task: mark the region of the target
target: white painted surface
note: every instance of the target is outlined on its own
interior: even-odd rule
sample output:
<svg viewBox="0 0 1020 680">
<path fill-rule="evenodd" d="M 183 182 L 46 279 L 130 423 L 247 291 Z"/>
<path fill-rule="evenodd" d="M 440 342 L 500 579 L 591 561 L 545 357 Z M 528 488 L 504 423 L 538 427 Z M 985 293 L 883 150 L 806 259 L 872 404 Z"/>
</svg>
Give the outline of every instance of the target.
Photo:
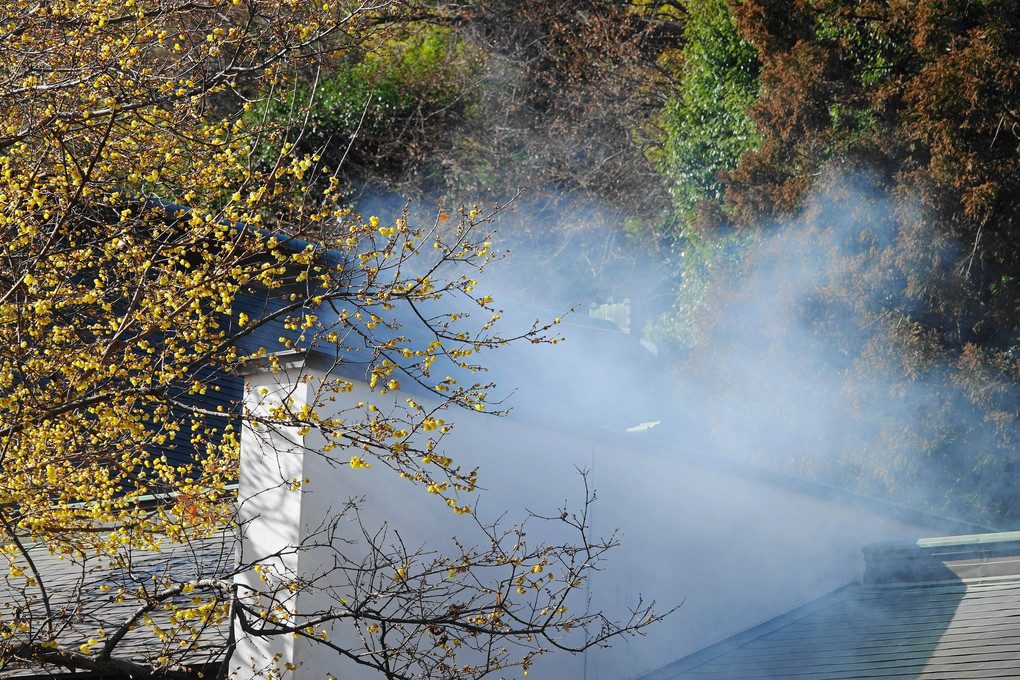
<svg viewBox="0 0 1020 680">
<path fill-rule="evenodd" d="M 238 509 L 241 532 L 240 563 L 257 564 L 265 568 L 265 578 L 251 570 L 237 577 L 242 599 L 254 601 L 253 592 L 276 592 L 274 584 L 288 581 L 303 568 L 294 547 L 301 544 L 301 494 L 291 490 L 292 481 L 303 479 L 305 455 L 302 438 L 294 428 L 276 428 L 271 432 L 265 427 L 255 428 L 247 422 L 242 430 L 238 498 Z M 294 659 L 294 638 L 288 635 L 265 637 L 251 636 L 235 629 L 237 645 L 231 660 L 233 673 L 238 679 L 280 675 L 284 663 Z M 245 389 L 246 408 L 254 418 L 268 418 L 272 407 L 287 399 L 303 405 L 307 398 L 307 387 L 299 381 L 297 372 L 277 375 L 262 373 L 247 377 Z M 285 601 L 293 608 L 297 603 L 284 594 Z"/>
</svg>

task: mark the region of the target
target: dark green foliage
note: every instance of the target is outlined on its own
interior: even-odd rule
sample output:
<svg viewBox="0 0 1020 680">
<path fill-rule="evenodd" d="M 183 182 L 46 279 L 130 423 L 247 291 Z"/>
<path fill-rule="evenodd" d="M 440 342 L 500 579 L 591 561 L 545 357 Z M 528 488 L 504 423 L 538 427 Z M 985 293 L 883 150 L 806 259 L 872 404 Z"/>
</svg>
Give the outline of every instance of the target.
<svg viewBox="0 0 1020 680">
<path fill-rule="evenodd" d="M 759 87 L 757 78 L 760 66 L 753 48 L 739 37 L 725 0 L 689 0 L 684 4 L 687 11 L 679 87 L 671 95 L 662 115 L 666 141 L 661 166 L 673 182 L 671 189 L 677 211 L 683 220 L 693 217 L 697 204 L 703 200 L 721 200 L 723 186 L 719 174 L 733 169 L 743 152 L 758 145 L 759 139 L 746 109 L 757 99 Z"/>
<path fill-rule="evenodd" d="M 316 154 L 325 173 L 339 171 L 339 176 L 348 186 L 367 182 L 398 183 L 407 181 L 409 175 L 436 171 L 431 159 L 440 144 L 447 142 L 445 128 L 459 124 L 478 102 L 472 84 L 480 67 L 480 55 L 473 53 L 464 41 L 448 29 L 424 26 L 391 42 L 378 52 L 364 53 L 350 59 L 345 70 L 307 75 L 287 96 L 276 99 L 267 109 L 249 111 L 248 118 L 266 117 L 278 123 L 279 136 L 261 146 L 261 160 L 268 165 L 275 161 L 281 144 L 294 144 L 300 153 Z"/>
</svg>

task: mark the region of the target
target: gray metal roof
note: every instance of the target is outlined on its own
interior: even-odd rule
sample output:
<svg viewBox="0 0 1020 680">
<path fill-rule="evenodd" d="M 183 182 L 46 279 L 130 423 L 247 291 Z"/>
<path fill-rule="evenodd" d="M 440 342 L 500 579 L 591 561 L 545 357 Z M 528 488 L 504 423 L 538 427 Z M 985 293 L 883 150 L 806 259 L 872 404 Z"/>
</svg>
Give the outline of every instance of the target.
<svg viewBox="0 0 1020 680">
<path fill-rule="evenodd" d="M 971 678 L 1020 678 L 1020 575 L 1010 566 L 1016 563 L 1003 547 L 1017 544 L 1017 534 L 996 534 L 996 541 L 984 536 L 868 546 L 870 585 L 852 584 L 641 677 L 640 680 L 838 680 L 888 678 L 927 680 L 953 680 Z M 941 570 L 904 571 L 901 557 L 912 551 L 916 567 L 947 551 L 952 555 Z M 917 580 L 917 575 L 925 573 L 934 578 Z M 879 566 L 871 564 L 872 557 L 881 557 Z M 874 570 L 888 567 L 888 573 L 878 574 Z M 889 567 L 890 551 L 896 564 Z"/>
</svg>

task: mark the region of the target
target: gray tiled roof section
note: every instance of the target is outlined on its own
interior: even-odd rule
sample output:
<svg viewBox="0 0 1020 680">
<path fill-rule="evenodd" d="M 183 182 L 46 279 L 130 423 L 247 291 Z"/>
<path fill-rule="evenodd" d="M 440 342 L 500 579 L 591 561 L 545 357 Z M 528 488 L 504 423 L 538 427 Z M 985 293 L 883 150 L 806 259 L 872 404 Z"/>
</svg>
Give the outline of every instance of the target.
<svg viewBox="0 0 1020 680">
<path fill-rule="evenodd" d="M 930 680 L 977 678 L 1020 678 L 1020 582 L 1015 578 L 970 583 L 954 582 L 933 585 L 849 586 L 753 629 L 643 676 L 640 680 L 840 680 L 882 678 Z"/>
</svg>

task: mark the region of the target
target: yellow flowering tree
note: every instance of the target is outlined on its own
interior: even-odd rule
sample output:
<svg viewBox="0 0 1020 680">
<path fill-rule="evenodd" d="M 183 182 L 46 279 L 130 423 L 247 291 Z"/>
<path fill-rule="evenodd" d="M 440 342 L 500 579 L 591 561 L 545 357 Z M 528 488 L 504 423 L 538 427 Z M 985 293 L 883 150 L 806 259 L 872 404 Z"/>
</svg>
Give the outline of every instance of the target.
<svg viewBox="0 0 1020 680">
<path fill-rule="evenodd" d="M 352 390 L 350 380 L 338 377 L 317 385 L 317 398 L 300 410 L 281 406 L 258 416 L 260 424 L 320 433 L 324 452 L 357 469 L 379 462 L 468 515 L 457 494 L 475 489 L 475 471 L 463 471 L 437 446 L 448 427 L 438 416 L 450 404 L 486 411 L 489 385 L 450 378 L 445 367 L 471 371 L 478 352 L 513 340 L 494 331 L 497 312 L 469 274 L 494 257 L 484 232 L 493 212 L 439 210 L 429 225 L 363 219 L 345 209 L 317 155 L 295 153 L 309 108 L 291 110 L 286 121 L 245 115 L 323 71 L 341 67 L 345 53 L 370 47 L 406 16 L 407 8 L 395 0 L 315 2 L 300 0 L 9 0 L 0 7 L 0 530 L 3 534 L 0 606 L 0 670 L 29 665 L 145 677 L 193 677 L 194 672 L 223 673 L 236 631 L 309 637 L 388 676 L 478 677 L 510 665 L 527 668 L 535 654 L 558 646 L 578 650 L 643 626 L 655 616 L 644 608 L 619 625 L 594 612 L 568 612 L 564 603 L 613 542 L 590 540 L 584 511 L 551 518 L 574 530 L 577 542 L 528 550 L 516 530 L 482 526 L 485 550 L 468 548 L 424 562 L 417 555 L 373 545 L 370 564 L 389 585 L 372 594 L 391 603 L 389 610 L 351 604 L 293 627 L 268 608 L 242 605 L 233 577 L 260 565 L 235 564 L 221 553 L 209 563 L 209 539 L 236 531 L 233 497 L 243 410 L 235 376 L 248 370 L 277 370 L 288 354 L 316 346 L 339 363 L 357 364 L 377 396 L 412 382 L 432 397 L 428 407 L 408 398 L 398 412 L 360 403 L 327 418 L 316 406 Z M 350 645 L 323 639 L 322 630 L 347 619 L 363 634 Z M 452 298 L 484 321 L 467 327 L 460 313 L 435 312 L 437 301 Z M 146 554 L 173 555 L 178 567 L 146 568 Z M 280 153 L 268 164 L 257 152 L 269 134 Z M 577 645 L 558 637 L 574 628 L 589 631 Z M 518 336 L 538 342 L 549 327 L 534 326 Z M 370 640 L 379 629 L 391 630 L 389 648 Z M 414 334 L 401 329 L 406 317 L 420 325 Z"/>
</svg>

